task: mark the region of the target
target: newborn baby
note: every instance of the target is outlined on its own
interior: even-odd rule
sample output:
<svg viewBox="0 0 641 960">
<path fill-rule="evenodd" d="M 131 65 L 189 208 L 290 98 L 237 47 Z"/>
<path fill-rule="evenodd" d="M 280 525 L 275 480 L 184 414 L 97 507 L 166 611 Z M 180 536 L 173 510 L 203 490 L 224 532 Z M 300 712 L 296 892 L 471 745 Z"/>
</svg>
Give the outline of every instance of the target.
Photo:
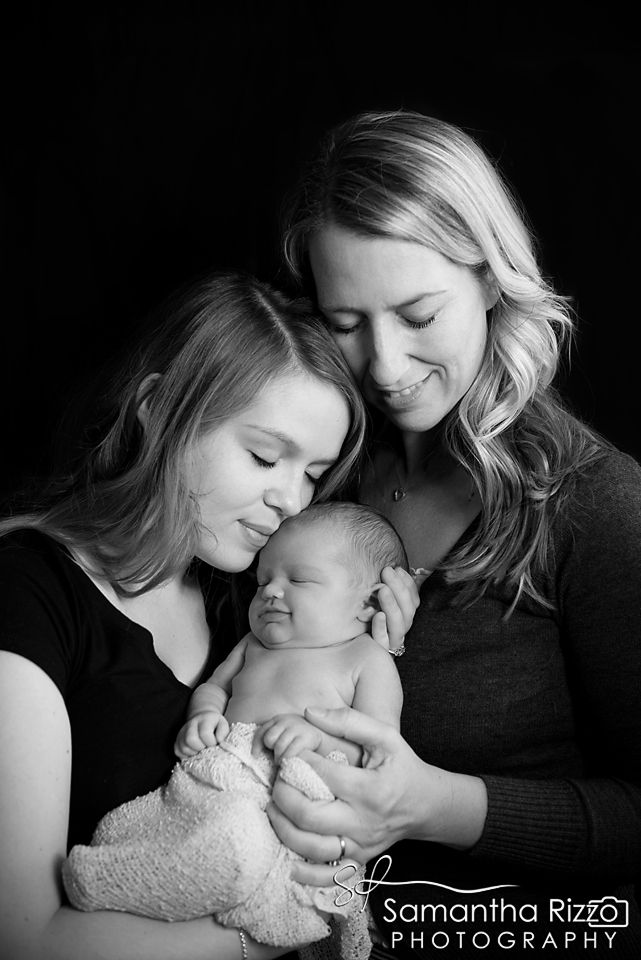
<svg viewBox="0 0 641 960">
<path fill-rule="evenodd" d="M 329 936 L 328 913 L 338 925 L 343 956 L 361 960 L 368 956 L 367 920 L 354 900 L 344 908 L 335 905 L 338 889 L 305 887 L 290 878 L 291 864 L 298 856 L 280 843 L 264 811 L 277 774 L 316 800 L 334 799 L 325 784 L 298 754 L 308 748 L 343 762 L 360 763 L 360 747 L 327 736 L 304 719 L 305 707 L 353 707 L 398 727 L 403 694 L 392 658 L 367 632 L 377 605 L 380 572 L 387 565 L 408 567 L 404 548 L 389 522 L 368 508 L 339 502 L 316 505 L 283 523 L 259 555 L 256 592 L 249 609 L 250 631 L 191 698 L 187 721 L 177 737 L 178 763 L 167 785 L 111 811 L 98 825 L 90 846 L 75 846 L 63 867 L 63 878 L 71 904 L 83 910 L 114 909 L 174 921 L 212 914 L 220 923 L 244 928 L 258 941 L 288 947 Z"/>
</svg>

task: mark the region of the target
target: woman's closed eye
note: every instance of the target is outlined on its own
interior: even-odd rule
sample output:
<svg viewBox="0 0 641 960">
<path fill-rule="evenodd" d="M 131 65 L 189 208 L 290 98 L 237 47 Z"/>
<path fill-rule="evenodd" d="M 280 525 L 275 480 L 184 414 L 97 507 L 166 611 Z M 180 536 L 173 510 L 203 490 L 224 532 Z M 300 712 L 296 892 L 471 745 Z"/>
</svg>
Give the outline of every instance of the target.
<svg viewBox="0 0 641 960">
<path fill-rule="evenodd" d="M 251 456 L 256 463 L 260 466 L 266 469 L 270 469 L 276 466 L 277 461 L 270 461 L 265 459 L 261 457 L 253 451 L 249 451 Z"/>
<path fill-rule="evenodd" d="M 356 332 L 363 326 L 363 321 L 358 321 L 350 325 L 342 325 L 326 320 L 326 324 L 330 332 L 337 335 L 348 335 Z"/>
<path fill-rule="evenodd" d="M 277 466 L 278 462 L 278 458 L 272 461 L 264 458 L 252 451 L 249 451 L 252 458 L 256 464 L 265 469 L 271 469 Z M 321 481 L 324 474 L 315 476 L 306 471 L 305 477 L 313 486 L 317 486 Z"/>
<path fill-rule="evenodd" d="M 315 476 L 307 472 L 306 472 L 305 476 L 315 487 L 322 481 L 324 477 L 324 473 L 319 474 L 321 475 Z"/>
<path fill-rule="evenodd" d="M 326 318 L 326 323 L 331 333 L 338 335 L 348 335 L 356 333 L 360 331 L 366 321 L 361 319 L 350 324 L 340 324 Z M 414 318 L 398 313 L 396 317 L 412 329 L 424 329 L 430 326 L 436 320 L 436 316 L 432 315 L 421 318 Z"/>
<path fill-rule="evenodd" d="M 436 320 L 436 316 L 434 315 L 429 316 L 422 319 L 405 316 L 399 314 L 399 318 L 401 319 L 413 329 L 423 329 L 431 325 Z"/>
</svg>

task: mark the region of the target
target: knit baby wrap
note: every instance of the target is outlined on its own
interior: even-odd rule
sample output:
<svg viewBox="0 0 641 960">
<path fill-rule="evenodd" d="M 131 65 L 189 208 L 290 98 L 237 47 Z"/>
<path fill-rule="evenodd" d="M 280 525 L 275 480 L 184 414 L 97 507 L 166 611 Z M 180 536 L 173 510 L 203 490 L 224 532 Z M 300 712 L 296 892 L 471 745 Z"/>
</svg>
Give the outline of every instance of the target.
<svg viewBox="0 0 641 960">
<path fill-rule="evenodd" d="M 167 785 L 114 809 L 100 821 L 89 846 L 74 846 L 62 869 L 63 881 L 71 904 L 80 910 L 119 910 L 148 917 L 175 921 L 210 915 L 223 925 L 243 928 L 259 942 L 290 948 L 330 936 L 345 960 L 365 960 L 370 950 L 366 916 L 355 896 L 344 906 L 336 906 L 340 887 L 318 888 L 299 884 L 290 877 L 292 864 L 300 858 L 279 841 L 265 812 L 276 773 L 314 800 L 333 800 L 333 794 L 308 763 L 299 758 L 286 758 L 277 769 L 271 752 L 262 747 L 259 756 L 250 755 L 256 724 L 234 723 L 226 741 L 176 764 Z M 362 872 L 350 878 L 350 887 L 362 876 Z M 330 915 L 329 922 L 320 915 L 319 909 Z"/>
</svg>

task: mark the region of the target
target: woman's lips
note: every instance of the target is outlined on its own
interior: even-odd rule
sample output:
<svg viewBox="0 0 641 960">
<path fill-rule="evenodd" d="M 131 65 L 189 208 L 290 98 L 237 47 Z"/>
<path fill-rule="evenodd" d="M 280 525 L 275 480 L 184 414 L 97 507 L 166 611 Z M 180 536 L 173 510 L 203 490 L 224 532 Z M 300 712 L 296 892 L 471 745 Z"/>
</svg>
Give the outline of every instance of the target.
<svg viewBox="0 0 641 960">
<path fill-rule="evenodd" d="M 250 525 L 244 521 L 240 520 L 239 523 L 243 530 L 245 535 L 251 544 L 261 549 L 267 542 L 270 536 L 274 533 L 277 528 L 269 529 Z"/>
<path fill-rule="evenodd" d="M 424 387 L 433 372 L 433 370 L 421 380 L 399 390 L 385 390 L 373 384 L 373 388 L 384 405 L 393 408 L 402 408 L 410 405 L 420 398 Z"/>
</svg>

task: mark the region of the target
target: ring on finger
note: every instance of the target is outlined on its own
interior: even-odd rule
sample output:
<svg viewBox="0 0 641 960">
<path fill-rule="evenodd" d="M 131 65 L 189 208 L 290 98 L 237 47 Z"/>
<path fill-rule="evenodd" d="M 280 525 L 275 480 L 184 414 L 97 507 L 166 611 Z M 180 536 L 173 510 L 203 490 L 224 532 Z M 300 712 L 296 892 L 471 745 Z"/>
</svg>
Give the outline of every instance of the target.
<svg viewBox="0 0 641 960">
<path fill-rule="evenodd" d="M 338 858 L 327 862 L 329 866 L 335 867 L 339 865 L 341 860 L 345 856 L 346 844 L 344 837 L 338 836 L 337 838 L 340 844 L 340 852 Z"/>
<path fill-rule="evenodd" d="M 395 657 L 399 657 L 403 655 L 406 651 L 405 642 L 405 636 L 403 636 L 400 643 L 398 647 L 394 648 L 390 648 L 388 652 Z"/>
</svg>

